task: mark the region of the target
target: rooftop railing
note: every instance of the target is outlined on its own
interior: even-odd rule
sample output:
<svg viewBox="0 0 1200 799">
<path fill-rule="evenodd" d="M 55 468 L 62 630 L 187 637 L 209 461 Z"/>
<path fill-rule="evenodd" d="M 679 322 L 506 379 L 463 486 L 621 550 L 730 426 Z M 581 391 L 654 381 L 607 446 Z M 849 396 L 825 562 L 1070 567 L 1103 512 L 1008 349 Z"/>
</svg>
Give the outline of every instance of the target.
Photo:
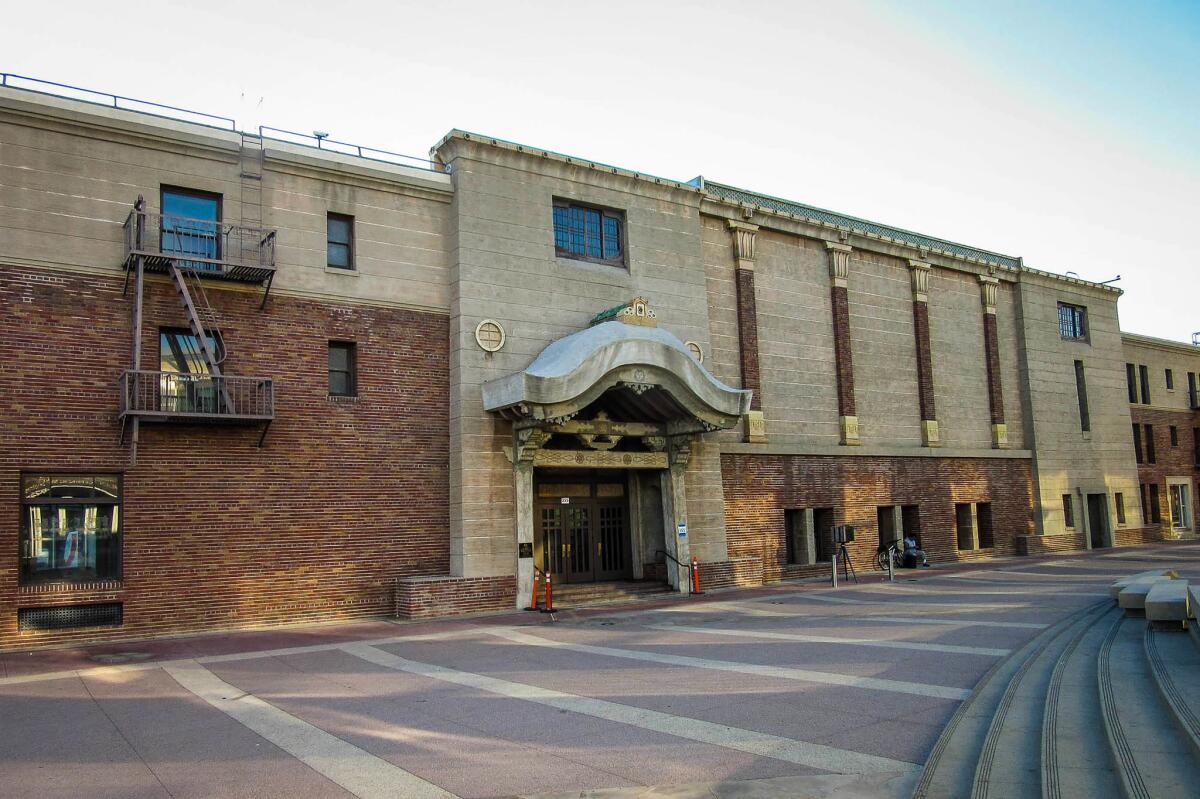
<svg viewBox="0 0 1200 799">
<path fill-rule="evenodd" d="M 366 159 L 437 172 L 450 172 L 449 166 L 432 160 L 354 144 L 331 139 L 326 136 L 300 133 L 266 126 L 259 126 L 259 134 L 261 138 L 284 142 L 312 148 Z"/>
</svg>

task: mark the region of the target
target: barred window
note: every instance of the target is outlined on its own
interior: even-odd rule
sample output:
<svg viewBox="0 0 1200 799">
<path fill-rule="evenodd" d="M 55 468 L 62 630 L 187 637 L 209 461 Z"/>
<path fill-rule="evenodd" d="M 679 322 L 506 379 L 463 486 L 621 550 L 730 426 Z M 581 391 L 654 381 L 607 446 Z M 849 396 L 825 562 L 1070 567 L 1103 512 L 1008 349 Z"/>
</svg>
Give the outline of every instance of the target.
<svg viewBox="0 0 1200 799">
<path fill-rule="evenodd" d="M 1085 339 L 1087 334 L 1086 325 L 1086 308 L 1059 302 L 1058 308 L 1060 332 L 1062 339 L 1081 340 Z"/>
<path fill-rule="evenodd" d="M 623 225 L 624 219 L 621 212 L 555 201 L 553 212 L 556 256 L 585 260 L 624 267 Z"/>
</svg>

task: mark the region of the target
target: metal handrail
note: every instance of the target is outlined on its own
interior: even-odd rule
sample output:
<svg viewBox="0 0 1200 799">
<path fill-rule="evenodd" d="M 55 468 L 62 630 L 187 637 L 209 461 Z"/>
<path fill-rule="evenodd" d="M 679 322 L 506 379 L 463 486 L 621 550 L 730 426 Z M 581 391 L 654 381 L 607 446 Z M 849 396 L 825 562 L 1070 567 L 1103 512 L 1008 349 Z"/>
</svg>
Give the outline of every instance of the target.
<svg viewBox="0 0 1200 799">
<path fill-rule="evenodd" d="M 655 554 L 661 554 L 672 561 L 678 566 L 682 568 L 690 568 L 684 564 L 680 563 L 677 559 L 670 554 L 663 550 L 656 550 Z"/>
<path fill-rule="evenodd" d="M 241 263 L 273 268 L 275 264 L 275 231 L 270 229 L 142 211 L 134 208 L 127 217 L 124 226 L 126 258 L 136 252 L 156 253 L 179 256 L 184 262 L 196 265 L 203 264 Z M 142 222 L 142 241 L 139 249 L 137 240 L 137 223 L 140 215 Z M 163 236 L 169 236 L 176 247 L 164 247 Z"/>
<path fill-rule="evenodd" d="M 319 136 L 266 126 L 259 126 L 259 134 L 260 138 L 289 143 L 335 153 L 354 156 L 365 159 L 436 172 L 449 173 L 450 166 L 429 159 L 330 139 L 325 136 Z M 291 139 L 267 135 L 267 131 L 304 140 L 296 142 Z M 310 141 L 317 142 L 311 145 Z"/>
<path fill-rule="evenodd" d="M 233 131 L 238 130 L 234 119 L 155 102 L 147 101 L 96 90 L 10 73 L 0 73 L 0 86 L 37 93 L 62 97 L 147 115 L 206 125 L 211 127 L 228 128 Z M 59 92 L 41 90 L 13 84 L 13 80 L 27 82 L 41 86 L 68 90 L 105 98 L 105 102 L 83 97 L 77 97 Z M 123 106 L 120 102 L 133 103 L 140 105 L 220 122 L 219 125 L 176 116 Z"/>
<path fill-rule="evenodd" d="M 198 374 L 143 370 L 126 370 L 119 378 L 120 392 L 119 415 L 237 419 L 270 419 L 274 417 L 274 386 L 272 378 Z"/>
</svg>

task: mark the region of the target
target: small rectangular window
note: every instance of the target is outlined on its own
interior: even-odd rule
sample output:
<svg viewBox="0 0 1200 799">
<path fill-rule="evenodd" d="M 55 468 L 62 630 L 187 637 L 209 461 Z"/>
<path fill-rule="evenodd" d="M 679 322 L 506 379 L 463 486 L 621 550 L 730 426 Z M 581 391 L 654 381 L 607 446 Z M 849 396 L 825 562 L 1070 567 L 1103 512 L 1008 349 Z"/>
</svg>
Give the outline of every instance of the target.
<svg viewBox="0 0 1200 799">
<path fill-rule="evenodd" d="M 1131 404 L 1138 404 L 1138 388 L 1136 370 L 1135 364 L 1130 363 L 1126 363 L 1128 399 Z"/>
<path fill-rule="evenodd" d="M 992 519 L 992 510 L 990 502 L 976 503 L 975 513 L 978 531 L 978 545 L 980 549 L 994 549 L 994 537 Z"/>
<path fill-rule="evenodd" d="M 356 346 L 353 342 L 335 341 L 330 341 L 328 353 L 329 381 L 329 396 L 355 396 L 357 391 L 356 368 Z"/>
<path fill-rule="evenodd" d="M 1086 314 L 1086 308 L 1079 306 L 1063 303 L 1059 303 L 1058 308 L 1060 332 L 1062 338 L 1072 340 L 1085 340 L 1087 335 Z"/>
<path fill-rule="evenodd" d="M 1174 390 L 1174 385 L 1173 370 L 1170 368 L 1166 368 L 1164 373 L 1166 389 L 1169 390 Z"/>
<path fill-rule="evenodd" d="M 1178 427 L 1172 424 L 1169 428 L 1170 439 L 1170 443 L 1172 447 L 1178 447 Z"/>
<path fill-rule="evenodd" d="M 956 503 L 955 508 L 957 550 L 963 551 L 975 549 L 974 535 L 971 503 Z"/>
<path fill-rule="evenodd" d="M 1147 493 L 1147 484 L 1141 483 L 1139 486 L 1139 495 L 1143 525 L 1150 522 L 1150 518 L 1149 503 Z"/>
<path fill-rule="evenodd" d="M 569 203 L 565 201 L 555 201 L 553 209 L 553 221 L 556 256 L 624 267 L 624 244 L 623 240 L 624 214 L 618 211 Z"/>
<path fill-rule="evenodd" d="M 1075 360 L 1074 364 L 1080 420 L 1081 430 L 1085 432 L 1090 431 L 1090 418 L 1087 394 L 1086 382 L 1083 361 Z"/>
<path fill-rule="evenodd" d="M 1193 410 L 1200 409 L 1200 398 L 1197 394 L 1197 387 L 1196 374 L 1192 372 L 1188 372 L 1188 390 L 1189 408 Z"/>
<path fill-rule="evenodd" d="M 1141 404 L 1151 404 L 1151 398 L 1149 380 L 1149 372 L 1146 365 L 1139 365 L 1139 370 L 1141 393 Z"/>
<path fill-rule="evenodd" d="M 1143 436 L 1146 450 L 1146 462 L 1152 464 L 1156 464 L 1156 451 L 1155 447 L 1153 426 L 1148 424 L 1144 426 L 1144 432 Z"/>
<path fill-rule="evenodd" d="M 331 268 L 351 270 L 355 270 L 354 257 L 354 217 L 347 215 L 330 212 L 327 216 L 327 266 Z"/>
<path fill-rule="evenodd" d="M 1138 465 L 1143 463 L 1143 451 L 1141 425 L 1134 422 L 1132 426 L 1135 454 L 1135 461 Z"/>
<path fill-rule="evenodd" d="M 1070 529 L 1075 527 L 1073 508 L 1073 499 L 1071 494 L 1065 492 L 1062 497 L 1065 527 Z"/>
<path fill-rule="evenodd" d="M 120 479 L 118 475 L 82 474 L 24 474 L 21 479 L 20 584 L 51 582 L 83 582 L 121 579 L 120 513 Z"/>
<path fill-rule="evenodd" d="M 1115 492 L 1115 503 L 1117 522 L 1118 524 L 1122 525 L 1126 524 L 1126 517 L 1123 493 L 1119 492 Z"/>
<path fill-rule="evenodd" d="M 1161 523 L 1162 519 L 1159 486 L 1156 482 L 1148 484 L 1149 491 L 1150 519 L 1151 523 Z"/>
</svg>

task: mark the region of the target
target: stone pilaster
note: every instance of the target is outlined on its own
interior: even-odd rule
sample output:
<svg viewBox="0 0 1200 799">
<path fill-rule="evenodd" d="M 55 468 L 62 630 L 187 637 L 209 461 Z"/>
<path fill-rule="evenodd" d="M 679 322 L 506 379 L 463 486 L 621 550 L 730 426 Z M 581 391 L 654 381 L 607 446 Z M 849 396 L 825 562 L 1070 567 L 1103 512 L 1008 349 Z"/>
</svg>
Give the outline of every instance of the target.
<svg viewBox="0 0 1200 799">
<path fill-rule="evenodd" d="M 914 332 L 916 349 L 918 382 L 918 394 L 922 440 L 924 446 L 936 447 L 941 445 L 936 410 L 929 328 L 928 302 L 929 296 L 929 282 L 931 267 L 929 263 L 910 259 L 909 264 L 913 303 Z"/>
<path fill-rule="evenodd" d="M 678 592 L 686 594 L 690 592 L 690 531 L 687 527 L 685 471 L 690 458 L 692 441 L 690 436 L 676 436 L 670 438 L 668 444 L 669 468 L 662 473 L 664 499 L 669 497 L 669 503 L 664 502 L 664 550 L 678 561 L 667 560 L 666 566 L 669 584 Z M 684 534 L 680 535 L 682 525 Z"/>
<path fill-rule="evenodd" d="M 992 443 L 994 448 L 1008 448 L 1008 438 L 1004 412 L 1002 384 L 999 359 L 997 315 L 998 278 L 982 274 L 979 278 L 980 283 L 989 404 L 991 416 Z"/>
<path fill-rule="evenodd" d="M 751 408 L 745 419 L 744 439 L 753 443 L 765 443 L 767 439 L 765 421 L 762 410 L 755 289 L 754 283 L 755 241 L 758 226 L 730 220 L 729 225 L 733 237 L 734 253 L 737 265 L 735 273 L 741 379 L 743 389 L 752 391 Z"/>
<path fill-rule="evenodd" d="M 833 325 L 840 440 L 843 445 L 856 445 L 860 443 L 854 391 L 854 377 L 850 338 L 850 328 L 848 306 L 848 284 L 849 262 L 852 246 L 826 241 L 831 282 L 831 312 Z"/>
</svg>

